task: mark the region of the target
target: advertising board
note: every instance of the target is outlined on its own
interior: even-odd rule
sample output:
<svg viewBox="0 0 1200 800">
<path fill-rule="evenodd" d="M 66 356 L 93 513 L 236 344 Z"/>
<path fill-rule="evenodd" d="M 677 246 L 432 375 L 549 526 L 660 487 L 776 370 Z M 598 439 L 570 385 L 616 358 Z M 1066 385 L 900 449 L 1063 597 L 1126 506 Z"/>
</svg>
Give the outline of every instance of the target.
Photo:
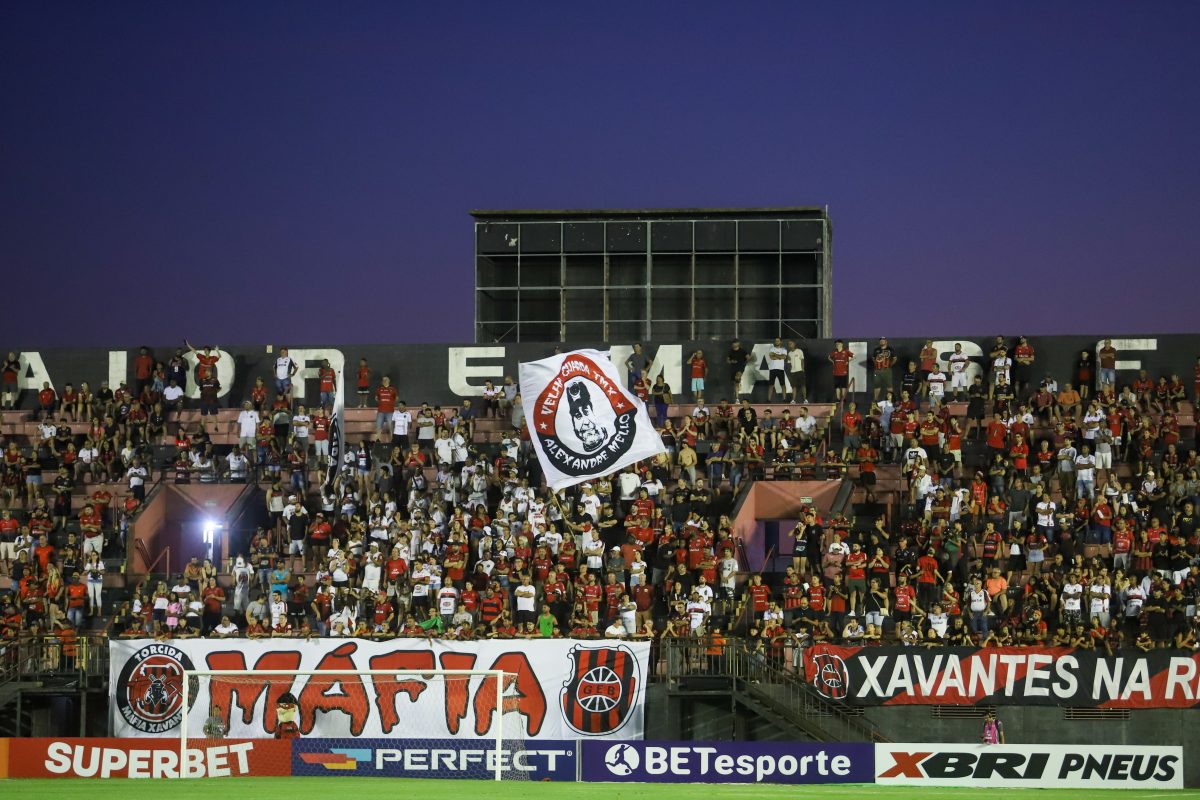
<svg viewBox="0 0 1200 800">
<path fill-rule="evenodd" d="M 582 780 L 588 781 L 683 783 L 770 783 L 793 784 L 868 783 L 872 781 L 874 758 L 873 745 L 860 743 L 840 744 L 822 744 L 799 742 L 610 742 L 588 741 L 583 743 Z"/>
<path fill-rule="evenodd" d="M 880 784 L 899 784 L 927 786 L 1063 788 L 1144 789 L 1183 789 L 1183 753 L 1181 747 L 1117 745 L 999 745 L 949 743 L 875 744 L 875 781 Z"/>
</svg>

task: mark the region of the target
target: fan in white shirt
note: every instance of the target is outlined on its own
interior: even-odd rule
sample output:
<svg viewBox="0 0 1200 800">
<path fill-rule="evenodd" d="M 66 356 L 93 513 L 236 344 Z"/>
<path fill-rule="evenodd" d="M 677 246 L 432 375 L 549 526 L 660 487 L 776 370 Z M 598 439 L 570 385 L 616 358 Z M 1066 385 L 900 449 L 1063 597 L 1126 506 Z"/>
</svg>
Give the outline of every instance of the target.
<svg viewBox="0 0 1200 800">
<path fill-rule="evenodd" d="M 693 592 L 693 597 L 688 603 L 685 610 L 688 616 L 690 629 L 693 633 L 703 626 L 711 610 L 710 604 L 701 599 L 697 593 Z"/>
<path fill-rule="evenodd" d="M 397 408 L 392 414 L 393 436 L 407 436 L 409 432 L 413 420 L 411 412 L 405 408 Z"/>
<path fill-rule="evenodd" d="M 453 615 L 456 609 L 459 597 L 459 592 L 451 585 L 447 585 L 440 589 L 438 593 L 438 609 L 440 614 L 444 616 L 449 616 Z"/>
<path fill-rule="evenodd" d="M 558 556 L 559 548 L 563 540 L 563 535 L 554 530 L 547 531 L 542 529 L 540 534 L 537 538 L 537 543 L 546 545 L 550 551 L 554 556 Z"/>
<path fill-rule="evenodd" d="M 229 637 L 236 636 L 239 630 L 237 625 L 230 621 L 228 617 L 224 617 L 221 623 L 212 628 L 216 634 L 221 637 Z"/>
<path fill-rule="evenodd" d="M 254 440 L 260 420 L 258 412 L 253 410 L 250 403 L 246 402 L 238 416 L 237 421 L 239 429 L 239 438 Z"/>
<path fill-rule="evenodd" d="M 622 620 L 617 617 L 611 624 L 607 626 L 603 633 L 604 638 L 609 639 L 623 639 L 629 634 Z"/>
</svg>

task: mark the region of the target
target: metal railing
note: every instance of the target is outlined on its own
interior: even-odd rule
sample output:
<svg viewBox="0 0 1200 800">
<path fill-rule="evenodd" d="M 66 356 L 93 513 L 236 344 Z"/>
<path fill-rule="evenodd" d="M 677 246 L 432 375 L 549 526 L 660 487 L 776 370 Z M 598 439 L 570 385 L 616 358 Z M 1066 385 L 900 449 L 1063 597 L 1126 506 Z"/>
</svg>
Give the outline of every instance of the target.
<svg viewBox="0 0 1200 800">
<path fill-rule="evenodd" d="M 53 675 L 72 675 L 91 678 L 108 677 L 109 645 L 107 636 L 102 634 L 89 634 L 72 639 L 49 635 L 23 636 L 15 640 L 0 643 L 0 685 L 19 679 L 31 679 Z"/>
<path fill-rule="evenodd" d="M 152 559 L 148 547 L 141 538 L 135 538 L 134 547 L 142 558 L 145 565 L 144 573 L 148 575 L 153 573 L 158 564 L 165 559 L 165 562 L 163 574 L 170 575 L 171 551 L 171 547 L 168 545 L 164 547 L 157 557 Z M 128 563 L 133 563 L 131 558 Z"/>
<path fill-rule="evenodd" d="M 795 653 L 796 661 L 791 661 L 788 653 L 781 659 L 741 647 L 736 652 L 740 672 L 746 676 L 745 691 L 763 703 L 773 704 L 776 709 L 815 738 L 824 741 L 889 741 L 886 737 L 863 718 L 861 708 L 830 700 L 819 695 L 805 679 L 803 673 L 793 664 L 802 663 L 802 653 Z"/>
<path fill-rule="evenodd" d="M 704 638 L 673 638 L 660 641 L 654 672 L 657 678 L 676 690 L 693 691 L 719 679 L 727 681 L 723 689 L 754 706 L 769 712 L 817 741 L 887 741 L 886 737 L 863 718 L 862 709 L 822 697 L 804 680 L 802 652 L 789 647 L 775 652 L 751 649 L 743 639 L 715 640 Z M 721 690 L 720 684 L 715 684 L 716 692 Z"/>
<path fill-rule="evenodd" d="M 16 641 L 0 641 L 0 687 L 20 677 L 20 660 L 18 644 Z"/>
</svg>

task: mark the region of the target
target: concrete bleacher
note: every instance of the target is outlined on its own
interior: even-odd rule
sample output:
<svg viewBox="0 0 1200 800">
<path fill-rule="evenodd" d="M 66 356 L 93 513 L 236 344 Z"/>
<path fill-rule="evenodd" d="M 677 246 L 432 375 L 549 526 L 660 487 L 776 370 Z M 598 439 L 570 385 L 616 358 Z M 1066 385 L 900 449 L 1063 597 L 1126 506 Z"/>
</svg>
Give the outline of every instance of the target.
<svg viewBox="0 0 1200 800">
<path fill-rule="evenodd" d="M 222 453 L 237 442 L 237 418 L 240 408 L 221 408 L 216 416 L 201 417 L 197 409 L 186 409 L 171 415 L 166 433 L 156 445 L 156 453 L 161 454 L 151 484 L 166 477 L 165 469 L 174 450 L 174 434 L 182 424 L 189 433 L 194 433 L 202 423 L 212 442 Z M 775 402 L 751 404 L 761 419 L 768 408 L 777 420 L 786 408 L 795 416 L 802 404 L 817 421 L 819 436 L 835 448 L 841 447 L 840 405 L 831 403 L 790 404 Z M 877 481 L 873 491 L 876 502 L 885 505 L 890 519 L 897 520 L 900 506 L 907 503 L 907 482 L 897 465 L 881 463 L 877 465 Z M 0 436 L 5 444 L 14 440 L 26 451 L 37 441 L 39 425 L 29 411 L 0 411 Z M 375 410 L 371 408 L 349 408 L 344 411 L 345 435 L 351 445 L 375 436 Z M 513 428 L 508 417 L 476 417 L 474 424 L 474 444 L 490 450 Z M 77 513 L 85 497 L 103 486 L 114 495 L 115 506 L 126 494 L 125 482 L 95 483 L 89 479 L 76 484 L 72 509 Z M 126 576 L 114 558 L 106 578 L 106 603 L 110 605 L 127 587 Z M 1185 454 L 1195 434 L 1195 414 L 1191 404 L 1186 404 L 1177 416 Z M 668 415 L 676 425 L 695 408 L 695 403 L 680 402 L 669 407 Z M 964 442 L 964 456 L 968 464 L 984 450 L 982 442 Z M 1086 545 L 1081 549 L 1085 556 L 1109 555 L 1109 547 Z M 850 504 L 863 503 L 867 498 L 865 490 L 856 486 L 851 493 Z M 951 413 L 963 420 L 967 408 L 966 403 L 950 403 Z M 1039 424 L 1034 429 L 1033 439 L 1052 434 L 1051 426 Z M 864 415 L 871 404 L 866 397 L 851 396 Z M 43 479 L 48 486 L 56 476 L 54 470 L 43 470 Z M 1131 472 L 1128 465 L 1118 465 L 1116 474 L 1127 478 Z M 850 465 L 845 476 L 852 480 L 858 477 L 858 466 Z M 77 436 L 84 433 L 85 423 L 69 423 Z M 7 591 L 9 582 L 7 576 L 0 576 L 0 591 Z M 310 472 L 310 483 L 320 481 L 318 470 Z M 1054 496 L 1061 504 L 1056 482 L 1050 481 Z M 449 416 L 457 411 L 453 405 L 441 409 Z M 430 467 L 425 470 L 429 479 L 433 479 L 437 469 Z M 709 405 L 714 424 L 716 405 Z M 78 530 L 72 521 L 67 530 Z M 221 582 L 226 584 L 229 578 L 223 574 Z M 772 477 L 769 469 L 765 477 Z"/>
</svg>

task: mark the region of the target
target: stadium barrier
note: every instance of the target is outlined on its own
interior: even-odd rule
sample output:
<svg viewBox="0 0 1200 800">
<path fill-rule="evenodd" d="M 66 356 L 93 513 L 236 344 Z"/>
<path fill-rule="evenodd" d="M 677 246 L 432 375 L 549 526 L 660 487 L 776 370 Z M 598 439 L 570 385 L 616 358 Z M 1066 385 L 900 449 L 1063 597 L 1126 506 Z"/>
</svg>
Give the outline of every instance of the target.
<svg viewBox="0 0 1200 800">
<path fill-rule="evenodd" d="M 407 740 L 401 739 L 301 739 L 294 740 L 292 755 L 292 775 L 368 776 L 410 778 L 486 778 L 495 772 L 497 755 L 494 742 L 476 739 Z M 510 749 L 507 745 L 500 753 L 500 769 L 509 774 L 516 772 L 534 781 L 575 781 L 579 778 L 578 763 L 580 744 L 579 740 L 529 740 Z"/>
<path fill-rule="evenodd" d="M 989 745 L 888 743 L 875 745 L 875 783 L 926 786 L 1037 788 L 1049 786 L 1065 788 L 1139 789 L 1184 789 L 1183 747 L 1119 745 Z"/>
<path fill-rule="evenodd" d="M 1113 655 L 1073 648 L 1053 647 L 946 647 L 934 649 L 845 646 L 820 644 L 804 650 L 805 677 L 821 696 L 853 705 L 941 704 L 946 705 L 1053 705 L 1090 708 L 1191 708 L 1200 705 L 1200 657 L 1162 649 L 1144 653 L 1129 650 Z"/>
<path fill-rule="evenodd" d="M 871 783 L 874 771 L 874 751 L 871 744 L 859 743 L 834 744 L 795 742 L 632 742 L 612 743 L 584 741 L 581 779 L 586 782 L 755 783 L 807 784 Z"/>
<path fill-rule="evenodd" d="M 2 740 L 7 754 L 7 772 L 0 772 L 0 778 L 173 778 L 179 776 L 180 739 L 176 738 L 96 738 L 14 738 Z M 188 749 L 184 773 L 186 777 L 290 776 L 292 741 L 268 739 L 244 740 L 228 739 L 224 740 L 199 740 L 198 746 Z"/>
<path fill-rule="evenodd" d="M 414 639 L 375 640 L 323 638 L 288 641 L 287 650 L 278 641 L 193 639 L 164 642 L 149 639 L 115 640 L 110 644 L 111 734 L 156 737 L 178 734 L 182 718 L 182 678 L 190 669 L 248 670 L 237 692 L 235 682 L 201 682 L 191 700 L 192 708 L 207 709 L 216 704 L 225 710 L 229 734 L 247 739 L 274 734 L 273 717 L 265 713 L 269 685 L 281 671 L 316 670 L 349 674 L 358 669 L 391 669 L 420 676 L 421 671 L 458 668 L 500 670 L 516 675 L 516 711 L 525 719 L 524 738 L 556 740 L 579 737 L 640 739 L 644 734 L 645 694 L 650 652 L 649 642 L 553 640 L 529 641 L 484 640 L 467 642 Z M 304 737 L 338 737 L 455 738 L 470 730 L 478 737 L 487 734 L 496 698 L 484 681 L 469 699 L 414 680 L 411 694 L 394 682 L 345 678 L 343 694 L 328 697 L 318 681 L 289 677 L 283 691 L 295 691 L 304 710 L 299 726 Z M 189 734 L 200 737 L 207 713 L 188 713 Z M 461 711 L 457 704 L 471 699 Z"/>
<path fill-rule="evenodd" d="M 678 742 L 538 740 L 503 754 L 503 767 L 526 773 L 530 780 L 601 782 L 834 784 L 863 783 L 973 787 L 1023 787 L 1184 789 L 1183 747 L 1119 745 L 1001 745 L 933 743 Z M 356 776 L 450 778 L 478 777 L 492 767 L 489 744 L 476 739 L 299 739 L 291 740 L 255 739 L 198 740 L 198 747 L 189 748 L 184 773 L 187 777 L 306 776 Z M 0 778 L 170 778 L 179 776 L 178 739 L 129 738 L 32 738 L 0 739 Z"/>
</svg>

